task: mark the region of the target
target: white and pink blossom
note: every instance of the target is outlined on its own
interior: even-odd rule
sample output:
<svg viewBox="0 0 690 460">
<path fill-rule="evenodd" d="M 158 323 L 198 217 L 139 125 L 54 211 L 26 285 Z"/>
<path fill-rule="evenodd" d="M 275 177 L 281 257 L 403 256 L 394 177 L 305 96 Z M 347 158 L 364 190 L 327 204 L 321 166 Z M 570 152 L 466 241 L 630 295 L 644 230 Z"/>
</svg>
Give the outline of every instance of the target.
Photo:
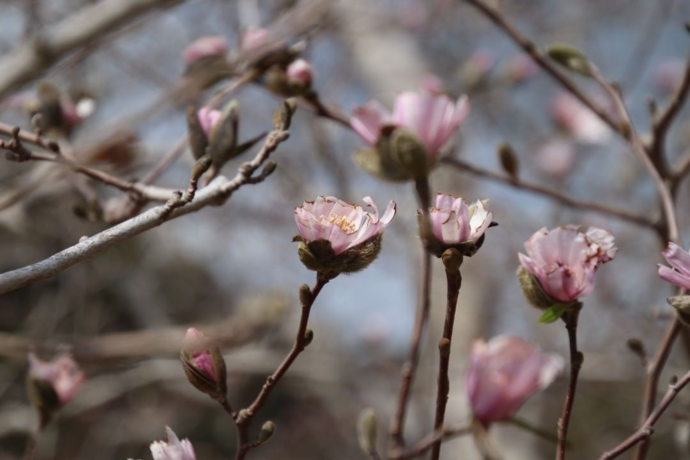
<svg viewBox="0 0 690 460">
<path fill-rule="evenodd" d="M 209 140 L 214 127 L 221 118 L 222 116 L 222 112 L 218 110 L 212 109 L 207 107 L 203 107 L 199 109 L 197 114 L 200 125 L 204 133 Z"/>
<path fill-rule="evenodd" d="M 382 232 L 390 222 L 396 213 L 396 203 L 391 200 L 383 216 L 379 217 L 378 208 L 370 197 L 366 197 L 362 200 L 374 209 L 373 213 L 364 211 L 361 206 L 347 203 L 334 197 L 324 197 L 320 196 L 313 202 L 305 201 L 303 205 L 295 208 L 294 212 L 299 234 L 306 241 L 328 240 L 335 254 L 340 254 L 346 250 L 365 242 Z"/>
<path fill-rule="evenodd" d="M 166 431 L 168 439 L 168 442 L 160 441 L 156 441 L 151 444 L 150 449 L 154 460 L 196 460 L 195 452 L 191 443 L 188 439 L 179 440 L 176 434 L 168 427 L 166 427 Z"/>
<path fill-rule="evenodd" d="M 659 276 L 664 280 L 678 287 L 686 289 L 690 289 L 690 254 L 674 243 L 669 243 L 668 247 L 663 251 L 663 255 L 670 267 L 659 265 L 658 272 Z"/>
<path fill-rule="evenodd" d="M 469 103 L 467 97 L 462 95 L 455 103 L 448 96 L 424 90 L 416 92 L 404 92 L 396 98 L 394 109 L 392 115 L 380 102 L 372 101 L 355 109 L 351 118 L 351 126 L 362 139 L 369 144 L 375 145 L 384 127 L 391 126 L 406 128 L 416 135 L 424 145 L 429 156 L 435 159 L 441 149 L 459 128 L 469 112 Z"/>
<path fill-rule="evenodd" d="M 493 214 L 486 209 L 485 203 L 479 200 L 469 206 L 462 198 L 444 194 L 438 193 L 436 199 L 436 206 L 429 209 L 432 233 L 443 244 L 452 245 L 469 242 L 476 243 L 483 235 L 492 222 Z"/>
<path fill-rule="evenodd" d="M 29 363 L 29 378 L 36 381 L 41 381 L 49 383 L 55 392 L 61 405 L 65 404 L 71 400 L 79 390 L 85 381 L 85 377 L 78 365 L 70 355 L 61 355 L 49 362 L 43 361 L 36 357 L 34 353 L 29 353 L 28 357 Z"/>
<path fill-rule="evenodd" d="M 518 254 L 522 266 L 535 277 L 544 291 L 556 301 L 570 302 L 591 293 L 594 287 L 594 275 L 600 265 L 613 259 L 617 251 L 612 234 L 604 230 L 592 227 L 585 233 L 580 232 L 577 226 L 565 225 L 550 231 L 545 228 L 539 230 L 525 242 L 526 255 Z"/>
<path fill-rule="evenodd" d="M 519 338 L 504 336 L 492 338 L 488 343 L 483 340 L 475 341 L 471 351 L 469 365 L 466 376 L 466 385 L 469 402 L 476 418 L 485 425 L 510 419 L 531 395 L 549 386 L 564 369 L 564 361 L 561 356 L 543 353 L 540 349 Z"/>
<path fill-rule="evenodd" d="M 290 64 L 287 68 L 286 73 L 287 80 L 289 84 L 305 87 L 309 87 L 311 85 L 313 77 L 313 67 L 309 62 L 303 59 L 297 59 Z"/>
</svg>

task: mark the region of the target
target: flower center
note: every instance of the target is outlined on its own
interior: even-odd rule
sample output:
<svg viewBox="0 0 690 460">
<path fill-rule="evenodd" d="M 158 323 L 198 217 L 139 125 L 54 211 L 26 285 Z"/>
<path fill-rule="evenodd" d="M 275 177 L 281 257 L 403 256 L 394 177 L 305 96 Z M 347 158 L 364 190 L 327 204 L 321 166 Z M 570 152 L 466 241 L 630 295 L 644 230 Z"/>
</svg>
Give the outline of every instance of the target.
<svg viewBox="0 0 690 460">
<path fill-rule="evenodd" d="M 330 215 L 325 219 L 330 223 L 337 226 L 346 233 L 349 234 L 355 233 L 356 229 L 355 228 L 355 224 L 347 219 L 345 216 L 334 214 L 328 214 Z"/>
</svg>

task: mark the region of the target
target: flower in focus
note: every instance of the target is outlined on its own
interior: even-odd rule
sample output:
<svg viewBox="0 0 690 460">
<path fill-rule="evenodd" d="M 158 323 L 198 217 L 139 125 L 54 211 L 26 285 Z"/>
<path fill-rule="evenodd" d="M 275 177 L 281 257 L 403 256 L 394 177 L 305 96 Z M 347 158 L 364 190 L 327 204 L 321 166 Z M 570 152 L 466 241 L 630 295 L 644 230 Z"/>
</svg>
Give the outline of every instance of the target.
<svg viewBox="0 0 690 460">
<path fill-rule="evenodd" d="M 196 460 L 195 452 L 191 443 L 187 438 L 180 441 L 176 434 L 170 428 L 166 426 L 166 431 L 168 439 L 167 443 L 163 441 L 156 441 L 151 444 L 150 449 L 154 460 Z"/>
<path fill-rule="evenodd" d="M 311 64 L 307 61 L 303 59 L 297 59 L 288 66 L 286 72 L 287 81 L 289 84 L 304 87 L 310 87 L 313 76 L 313 69 Z"/>
<path fill-rule="evenodd" d="M 594 274 L 600 265 L 613 259 L 617 251 L 612 234 L 604 230 L 592 227 L 585 233 L 579 232 L 577 226 L 567 225 L 548 231 L 545 227 L 539 230 L 524 243 L 528 255 L 518 254 L 522 266 L 533 277 L 548 296 L 549 303 L 554 304 L 558 302 L 571 302 L 591 293 L 594 287 Z M 547 309 L 551 305 L 535 305 Z"/>
<path fill-rule="evenodd" d="M 659 265 L 658 272 L 659 276 L 664 280 L 678 287 L 686 289 L 690 289 L 690 254 L 674 243 L 669 243 L 668 247 L 663 252 L 663 256 L 671 267 Z"/>
<path fill-rule="evenodd" d="M 207 140 L 210 140 L 212 131 L 214 127 L 221 118 L 222 114 L 221 111 L 213 109 L 207 107 L 203 107 L 198 110 L 197 115 L 200 125 L 203 131 L 206 136 Z"/>
<path fill-rule="evenodd" d="M 227 53 L 228 49 L 228 45 L 226 39 L 222 36 L 205 36 L 198 39 L 188 46 L 183 52 L 183 58 L 188 65 L 192 65 L 200 59 L 209 56 L 221 56 Z"/>
<path fill-rule="evenodd" d="M 564 369 L 564 359 L 557 355 L 544 353 L 538 348 L 519 338 L 504 336 L 498 336 L 487 342 L 480 340 L 476 341 L 471 350 L 470 361 L 466 376 L 466 384 L 469 400 L 475 417 L 485 425 L 510 419 L 531 395 L 549 386 Z"/>
<path fill-rule="evenodd" d="M 471 256 L 481 245 L 485 231 L 490 227 L 493 221 L 493 213 L 487 210 L 486 203 L 479 200 L 469 206 L 462 198 L 444 194 L 438 193 L 436 199 L 436 206 L 429 209 L 430 227 L 436 241 L 428 243 L 430 251 L 440 257 L 443 252 L 450 247 L 455 247 L 464 255 Z M 418 215 L 422 218 L 423 214 L 418 210 Z"/>
<path fill-rule="evenodd" d="M 78 365 L 70 355 L 61 355 L 49 362 L 43 361 L 36 357 L 34 353 L 28 353 L 29 369 L 27 380 L 29 393 L 31 400 L 34 405 L 47 420 L 52 412 L 57 410 L 71 400 L 79 390 L 85 381 L 85 377 Z"/>
<path fill-rule="evenodd" d="M 224 400 L 227 394 L 226 379 L 226 365 L 218 347 L 206 338 L 203 333 L 195 328 L 189 328 L 185 337 L 181 354 L 181 359 L 186 376 L 191 384 L 200 391 L 219 401 Z"/>
<path fill-rule="evenodd" d="M 300 258 L 307 268 L 319 272 L 348 273 L 362 270 L 375 259 L 380 251 L 381 234 L 396 213 L 396 202 L 390 202 L 383 216 L 379 217 L 378 209 L 370 197 L 365 197 L 363 201 L 374 209 L 373 213 L 364 211 L 361 206 L 350 204 L 336 198 L 319 196 L 315 202 L 305 201 L 303 205 L 295 208 L 294 212 L 299 234 L 295 240 L 301 242 L 298 251 Z"/>
<path fill-rule="evenodd" d="M 573 96 L 566 93 L 561 93 L 555 97 L 552 103 L 552 115 L 556 123 L 577 141 L 586 144 L 602 144 L 609 140 L 612 136 L 612 131 L 597 115 Z"/>
</svg>

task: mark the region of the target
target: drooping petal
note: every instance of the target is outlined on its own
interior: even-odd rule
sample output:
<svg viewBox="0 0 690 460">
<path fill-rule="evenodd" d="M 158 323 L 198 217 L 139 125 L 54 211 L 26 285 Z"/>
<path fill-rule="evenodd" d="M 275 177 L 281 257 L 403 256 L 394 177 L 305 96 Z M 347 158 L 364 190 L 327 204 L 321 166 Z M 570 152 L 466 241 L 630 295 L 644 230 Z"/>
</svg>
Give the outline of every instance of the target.
<svg viewBox="0 0 690 460">
<path fill-rule="evenodd" d="M 686 289 L 690 289 L 690 277 L 684 275 L 675 270 L 665 266 L 659 264 L 658 273 L 659 277 L 668 282 L 682 288 Z"/>
<path fill-rule="evenodd" d="M 671 242 L 663 252 L 663 256 L 672 267 L 687 277 L 690 277 L 690 253 L 686 252 L 679 246 Z"/>
</svg>

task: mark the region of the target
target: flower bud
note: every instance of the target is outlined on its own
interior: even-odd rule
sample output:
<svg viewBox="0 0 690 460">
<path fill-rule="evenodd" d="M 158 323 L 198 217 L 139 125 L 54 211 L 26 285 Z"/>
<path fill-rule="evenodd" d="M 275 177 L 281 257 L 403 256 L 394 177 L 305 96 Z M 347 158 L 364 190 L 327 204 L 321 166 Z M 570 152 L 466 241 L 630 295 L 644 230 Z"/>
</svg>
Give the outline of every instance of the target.
<svg viewBox="0 0 690 460">
<path fill-rule="evenodd" d="M 273 121 L 274 129 L 278 129 L 285 130 L 289 129 L 291 124 L 292 118 L 297 108 L 296 100 L 293 97 L 288 99 L 284 100 L 274 114 Z"/>
<path fill-rule="evenodd" d="M 585 54 L 580 50 L 571 46 L 562 44 L 556 44 L 548 47 L 546 51 L 550 58 L 570 70 L 585 76 L 591 76 L 596 68 L 593 63 L 591 63 Z"/>
<path fill-rule="evenodd" d="M 74 397 L 84 383 L 85 377 L 76 362 L 68 355 L 61 355 L 49 362 L 42 361 L 36 357 L 34 353 L 29 353 L 28 357 L 29 365 L 29 371 L 27 377 L 27 389 L 31 403 L 37 408 L 46 424 L 51 415 Z"/>
<path fill-rule="evenodd" d="M 674 308 L 675 308 L 679 318 L 686 326 L 690 326 L 690 296 L 686 295 L 682 296 L 675 296 L 667 298 L 667 302 Z"/>
<path fill-rule="evenodd" d="M 362 450 L 366 453 L 375 452 L 377 443 L 377 421 L 376 414 L 373 408 L 367 408 L 362 411 L 359 416 L 357 426 L 359 444 Z"/>
<path fill-rule="evenodd" d="M 287 81 L 290 85 L 306 89 L 311 87 L 313 76 L 313 69 L 311 64 L 307 61 L 303 59 L 297 59 L 288 66 L 286 71 Z"/>
<path fill-rule="evenodd" d="M 166 426 L 166 431 L 168 439 L 167 443 L 163 441 L 156 441 L 151 444 L 150 449 L 154 460 L 196 460 L 194 449 L 190 441 L 186 439 L 180 440 L 172 430 Z"/>
<path fill-rule="evenodd" d="M 258 436 L 256 441 L 257 445 L 261 445 L 271 439 L 274 435 L 276 430 L 276 426 L 274 422 L 270 421 L 266 421 L 262 426 L 261 430 Z"/>
<path fill-rule="evenodd" d="M 185 373 L 189 382 L 200 391 L 220 402 L 226 399 L 227 389 L 226 383 L 227 375 L 225 361 L 218 347 L 213 345 L 200 331 L 194 328 L 189 328 L 186 334 L 181 355 L 181 359 Z"/>
<path fill-rule="evenodd" d="M 503 169 L 513 180 L 517 180 L 518 176 L 519 168 L 519 161 L 516 153 L 510 144 L 506 143 L 501 143 L 498 148 L 499 157 L 501 165 Z"/>
<path fill-rule="evenodd" d="M 304 345 L 305 347 L 309 346 L 312 342 L 314 338 L 314 334 L 313 330 L 309 329 L 308 328 L 305 332 L 304 337 Z"/>
<path fill-rule="evenodd" d="M 374 209 L 373 213 L 363 211 L 362 207 L 350 204 L 332 197 L 318 197 L 315 202 L 304 202 L 303 206 L 295 208 L 294 212 L 299 233 L 293 240 L 299 242 L 298 255 L 303 264 L 309 269 L 333 277 L 341 273 L 353 273 L 364 269 L 377 257 L 381 249 L 381 234 L 395 215 L 397 205 L 391 200 L 384 215 L 379 219 L 378 209 L 369 196 L 363 200 Z"/>
<path fill-rule="evenodd" d="M 526 268 L 521 265 L 518 268 L 516 274 L 526 300 L 532 305 L 539 309 L 547 310 L 559 302 L 554 299 L 545 292 L 537 280 Z"/>
</svg>

